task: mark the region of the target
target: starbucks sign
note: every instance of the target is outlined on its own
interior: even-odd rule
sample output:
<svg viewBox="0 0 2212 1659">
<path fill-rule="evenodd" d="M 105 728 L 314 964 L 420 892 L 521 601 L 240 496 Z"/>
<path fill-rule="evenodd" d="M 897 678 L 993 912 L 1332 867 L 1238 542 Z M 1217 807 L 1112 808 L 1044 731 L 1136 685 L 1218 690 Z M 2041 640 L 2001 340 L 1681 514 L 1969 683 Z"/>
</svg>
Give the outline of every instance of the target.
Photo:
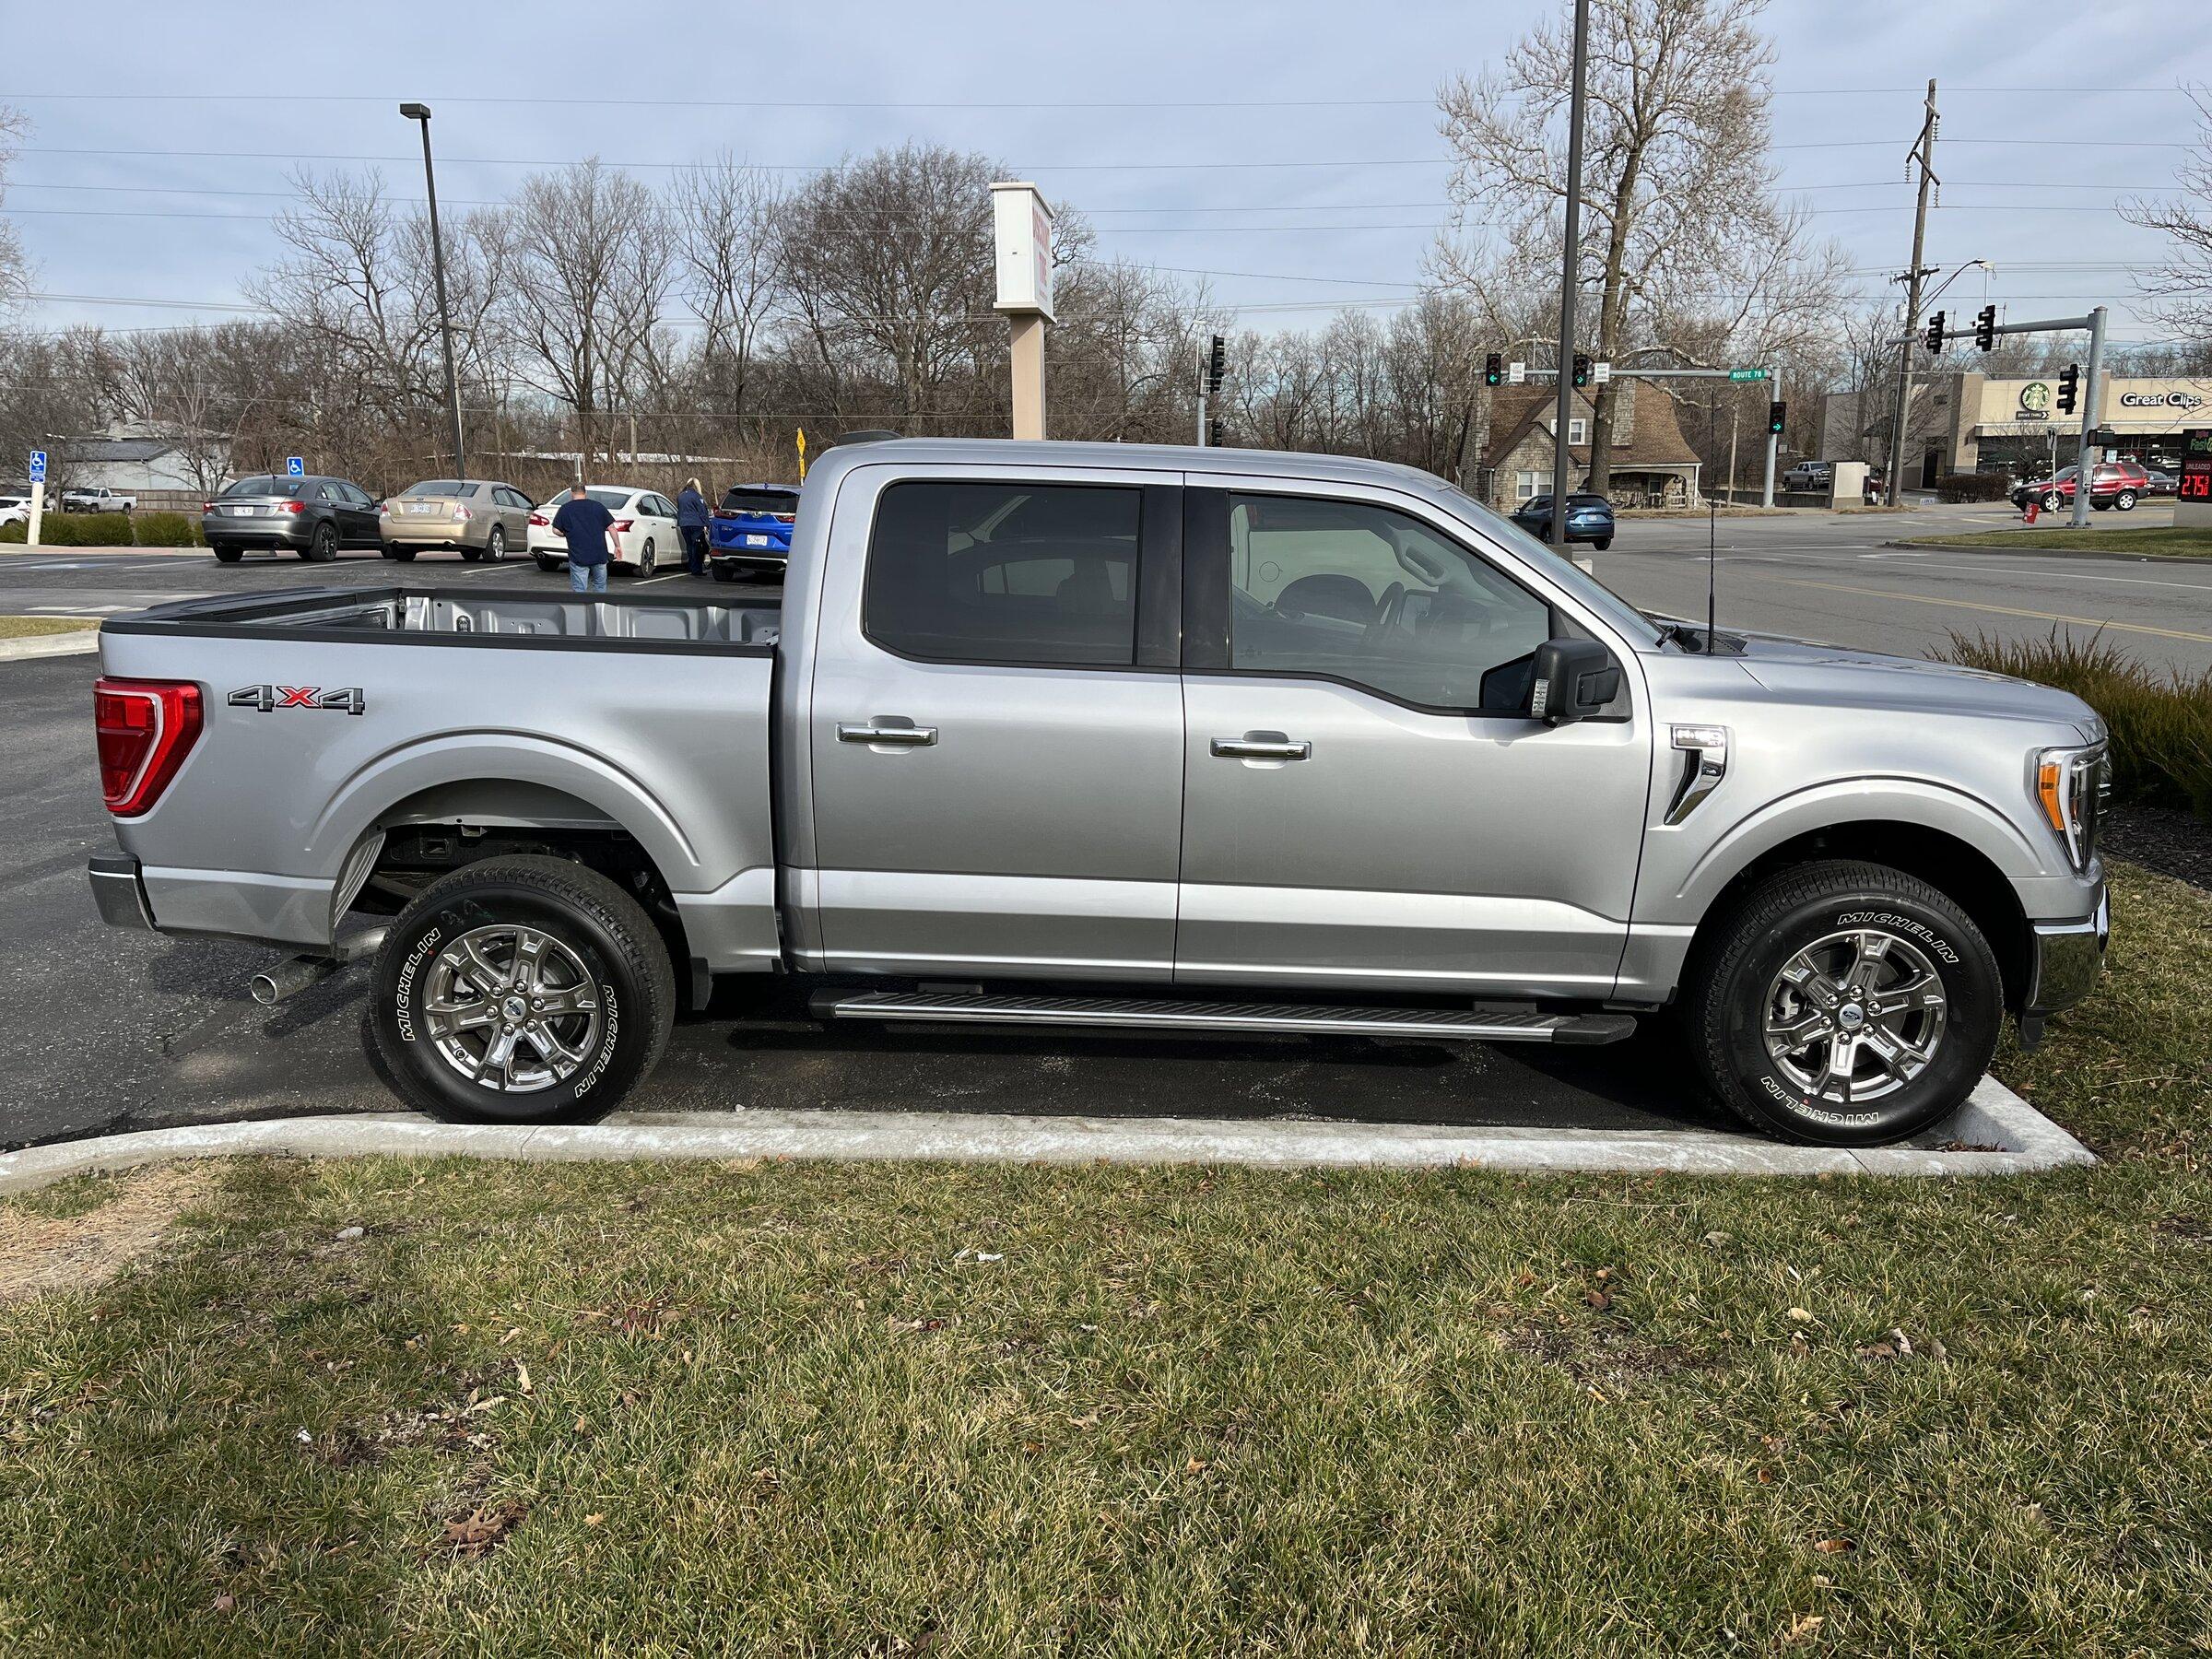
<svg viewBox="0 0 2212 1659">
<path fill-rule="evenodd" d="M 2052 389 L 2047 382 L 2037 381 L 2025 383 L 2019 392 L 2018 418 L 2023 420 L 2040 420 L 2048 418 L 2053 398 Z"/>
</svg>

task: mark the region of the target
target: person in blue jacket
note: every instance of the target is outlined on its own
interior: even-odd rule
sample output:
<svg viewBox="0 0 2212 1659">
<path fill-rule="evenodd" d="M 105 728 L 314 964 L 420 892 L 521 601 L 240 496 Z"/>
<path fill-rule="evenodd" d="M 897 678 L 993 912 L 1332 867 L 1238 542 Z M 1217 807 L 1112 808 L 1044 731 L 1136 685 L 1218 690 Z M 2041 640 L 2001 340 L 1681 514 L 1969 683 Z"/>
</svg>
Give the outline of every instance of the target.
<svg viewBox="0 0 2212 1659">
<path fill-rule="evenodd" d="M 609 510 L 588 495 L 583 481 L 572 483 L 571 500 L 562 505 L 553 518 L 553 528 L 564 536 L 568 546 L 568 560 L 572 593 L 606 593 L 610 552 L 606 535 L 614 522 Z"/>
<path fill-rule="evenodd" d="M 687 568 L 694 577 L 705 574 L 705 559 L 709 511 L 698 479 L 692 477 L 679 494 L 677 500 L 677 524 L 685 547 Z"/>
</svg>

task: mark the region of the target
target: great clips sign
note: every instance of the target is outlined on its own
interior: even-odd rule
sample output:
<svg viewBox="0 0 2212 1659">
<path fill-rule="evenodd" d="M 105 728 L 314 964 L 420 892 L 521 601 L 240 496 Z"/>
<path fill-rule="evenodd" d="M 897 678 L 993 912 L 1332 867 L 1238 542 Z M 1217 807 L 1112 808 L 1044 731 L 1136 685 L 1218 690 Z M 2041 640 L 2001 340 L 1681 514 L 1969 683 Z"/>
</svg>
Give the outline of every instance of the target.
<svg viewBox="0 0 2212 1659">
<path fill-rule="evenodd" d="M 2207 398 L 2193 392 L 2174 390 L 2172 391 L 2143 393 L 2128 392 L 2121 393 L 2116 401 L 2123 409 L 2168 409 L 2193 411 L 2205 406 Z"/>
</svg>

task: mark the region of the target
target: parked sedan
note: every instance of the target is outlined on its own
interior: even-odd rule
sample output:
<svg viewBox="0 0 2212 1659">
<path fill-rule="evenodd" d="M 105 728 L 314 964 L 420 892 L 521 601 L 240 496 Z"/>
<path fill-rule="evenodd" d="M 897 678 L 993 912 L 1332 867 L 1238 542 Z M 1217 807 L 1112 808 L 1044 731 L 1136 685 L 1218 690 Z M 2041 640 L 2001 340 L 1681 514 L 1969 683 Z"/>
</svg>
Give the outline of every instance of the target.
<svg viewBox="0 0 2212 1659">
<path fill-rule="evenodd" d="M 2178 476 L 2157 468 L 2146 468 L 2146 483 L 2143 493 L 2155 496 L 2175 496 L 2178 492 Z"/>
<path fill-rule="evenodd" d="M 500 561 L 511 548 L 525 544 L 531 508 L 528 497 L 512 486 L 498 481 L 439 479 L 417 483 L 383 503 L 379 513 L 383 557 L 407 562 L 427 547 L 457 550 L 465 559 Z"/>
<path fill-rule="evenodd" d="M 660 493 L 644 488 L 617 485 L 590 486 L 586 493 L 614 515 L 612 571 L 651 576 L 663 557 L 680 562 L 683 554 L 675 505 Z M 542 571 L 556 571 L 567 564 L 566 539 L 553 527 L 552 519 L 571 494 L 566 488 L 528 515 L 528 548 Z"/>
<path fill-rule="evenodd" d="M 2124 512 L 2133 510 L 2141 495 L 2148 493 L 2148 476 L 2140 465 L 2131 462 L 2104 462 L 2094 465 L 2090 488 L 2090 506 L 2096 510 L 2113 509 Z M 2078 466 L 2067 466 L 2048 478 L 2025 481 L 2010 493 L 2014 506 L 2024 508 L 2030 500 L 2036 500 L 2043 512 L 2055 512 L 2071 506 L 2076 494 Z"/>
<path fill-rule="evenodd" d="M 291 478 L 260 474 L 238 479 L 203 506 L 202 535 L 218 563 L 236 563 L 248 548 L 272 552 L 289 551 L 303 559 L 318 562 L 335 559 L 342 547 L 379 547 L 380 536 L 376 503 L 368 493 L 346 479 L 323 477 Z"/>
<path fill-rule="evenodd" d="M 788 563 L 800 489 L 795 486 L 774 484 L 732 486 L 712 515 L 709 526 L 708 562 L 712 575 L 719 582 L 731 582 L 748 575 L 780 575 Z"/>
<path fill-rule="evenodd" d="M 1572 494 L 1568 498 L 1567 539 L 1571 543 L 1589 543 L 1601 552 L 1610 547 L 1616 529 L 1614 512 L 1606 498 L 1594 494 Z M 1549 541 L 1552 499 L 1548 494 L 1536 496 L 1521 504 L 1512 514 L 1512 522 L 1540 540 Z"/>
</svg>

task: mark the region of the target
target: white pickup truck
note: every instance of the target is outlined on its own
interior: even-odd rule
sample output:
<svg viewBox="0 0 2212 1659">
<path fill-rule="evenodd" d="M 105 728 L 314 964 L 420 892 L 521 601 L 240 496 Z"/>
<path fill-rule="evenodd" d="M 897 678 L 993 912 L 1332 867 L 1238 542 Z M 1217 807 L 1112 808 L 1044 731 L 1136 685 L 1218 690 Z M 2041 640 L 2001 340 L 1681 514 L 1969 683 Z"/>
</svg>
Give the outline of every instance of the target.
<svg viewBox="0 0 2212 1659">
<path fill-rule="evenodd" d="M 1776 1135 L 1856 1147 L 1909 1135 L 1954 1108 L 1981 1076 L 2009 1009 L 2029 1037 L 2095 982 L 2108 926 L 2096 838 L 2106 737 L 2095 713 L 2065 692 L 1926 662 L 1708 630 L 1645 616 L 1502 519 L 1427 474 L 1339 457 L 1127 446 L 908 440 L 837 447 L 808 476 L 781 598 L 596 597 L 472 586 L 301 592 L 185 602 L 103 625 L 98 739 L 122 853 L 93 860 L 92 888 L 112 922 L 269 941 L 300 956 L 264 976 L 273 996 L 347 957 L 373 956 L 370 1025 L 389 1074 L 410 1100 L 443 1112 L 535 1121 L 603 1110 L 645 1080 L 682 1002 L 701 1007 L 717 975 L 806 975 L 820 1018 L 1592 1043 L 1671 1018 L 1692 1081 Z"/>
<path fill-rule="evenodd" d="M 61 505 L 64 512 L 77 513 L 131 512 L 135 510 L 136 499 L 135 495 L 113 490 L 104 487 L 68 488 L 62 493 Z"/>
</svg>

